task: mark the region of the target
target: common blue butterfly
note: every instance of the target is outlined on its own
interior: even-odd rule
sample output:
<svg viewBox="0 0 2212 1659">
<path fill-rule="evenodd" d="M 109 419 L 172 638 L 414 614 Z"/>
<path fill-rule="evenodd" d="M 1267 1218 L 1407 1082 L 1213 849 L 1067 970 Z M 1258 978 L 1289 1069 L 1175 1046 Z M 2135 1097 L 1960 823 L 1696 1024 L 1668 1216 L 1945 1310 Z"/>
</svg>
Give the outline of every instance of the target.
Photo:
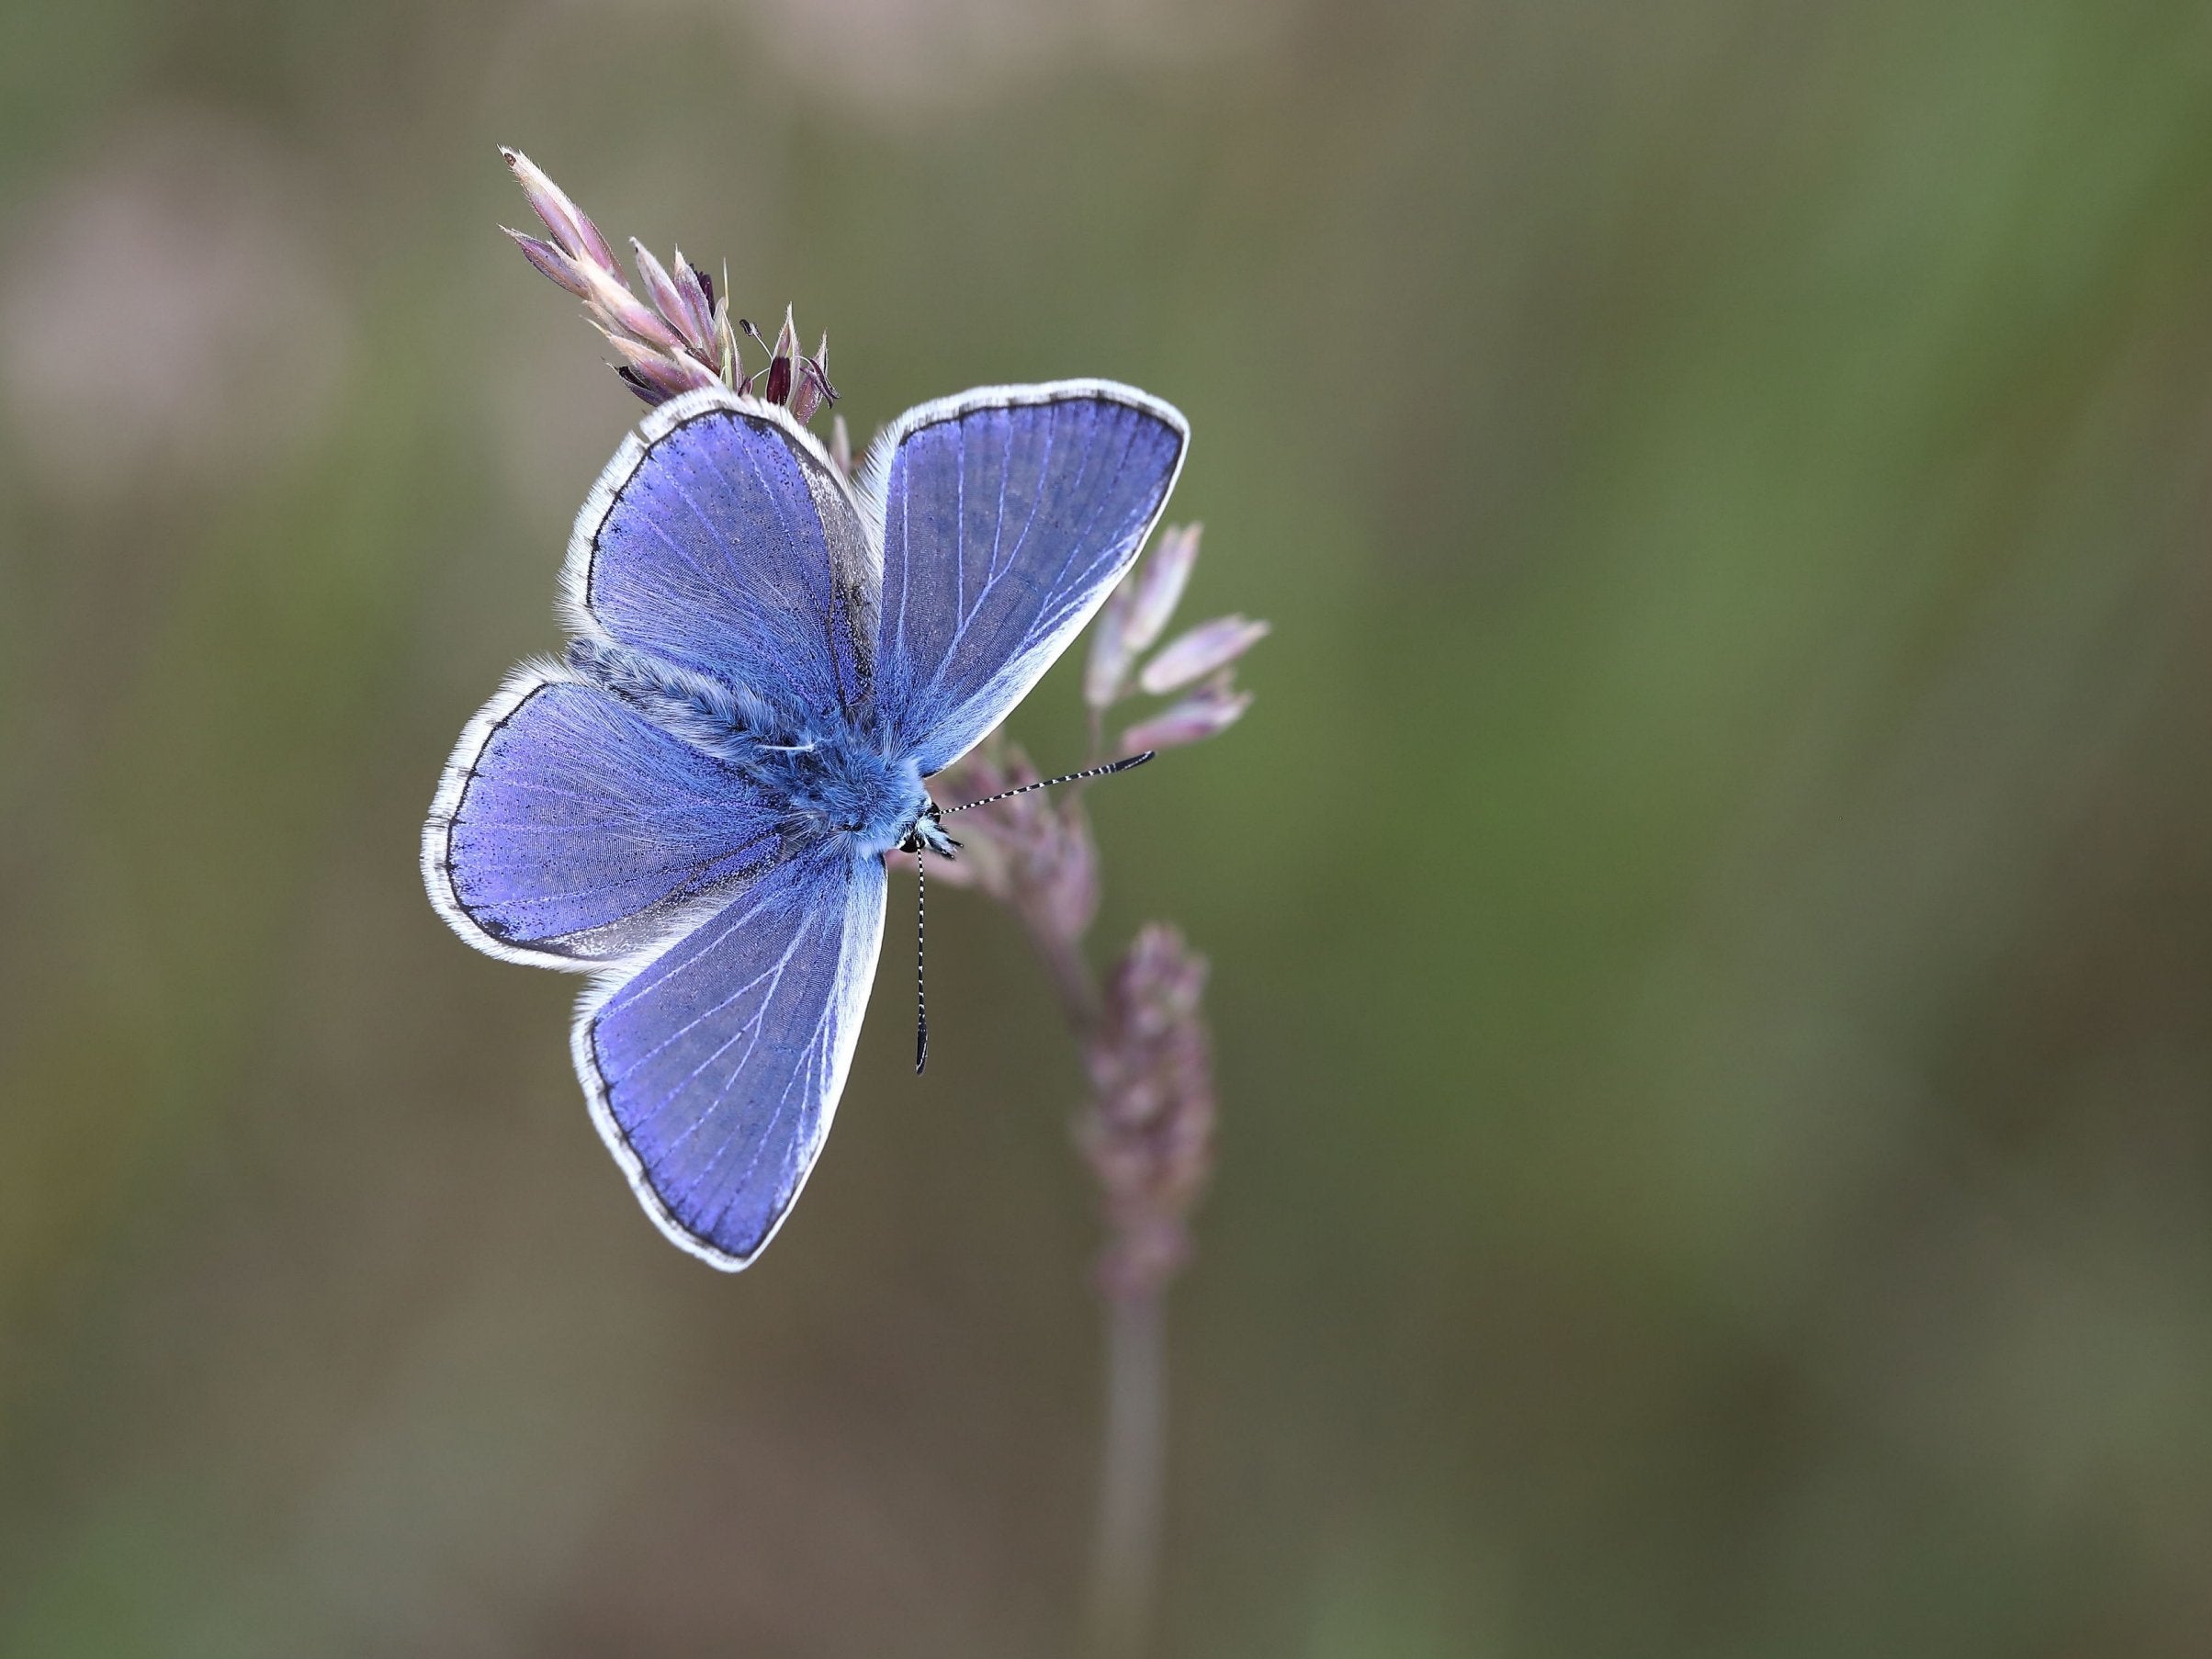
<svg viewBox="0 0 2212 1659">
<path fill-rule="evenodd" d="M 845 1082 L 882 938 L 888 851 L 948 848 L 925 781 L 969 750 L 1019 703 L 1125 575 L 1163 510 L 1188 448 L 1187 422 L 1165 401 L 1112 381 L 1077 380 L 975 390 L 913 409 L 886 430 L 852 481 L 784 407 L 713 388 L 663 402 L 623 445 L 588 497 L 568 549 L 560 609 L 573 637 L 562 660 L 523 665 L 466 728 L 442 777 L 422 843 L 430 899 L 462 939 L 496 957 L 592 974 L 572 1025 L 571 1054 L 595 1123 L 650 1217 L 679 1246 L 724 1270 L 748 1266 L 787 1215 L 816 1159 Z"/>
</svg>

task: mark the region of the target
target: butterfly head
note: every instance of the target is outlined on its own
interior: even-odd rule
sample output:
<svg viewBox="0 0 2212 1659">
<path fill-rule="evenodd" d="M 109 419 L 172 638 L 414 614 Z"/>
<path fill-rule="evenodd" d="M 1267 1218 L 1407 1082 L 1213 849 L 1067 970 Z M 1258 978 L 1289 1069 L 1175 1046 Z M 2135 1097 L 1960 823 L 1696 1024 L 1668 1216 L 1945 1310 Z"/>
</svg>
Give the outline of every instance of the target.
<svg viewBox="0 0 2212 1659">
<path fill-rule="evenodd" d="M 926 850 L 950 859 L 960 843 L 944 831 L 941 824 L 942 809 L 931 800 L 925 807 L 909 829 L 899 846 L 900 852 L 918 852 Z"/>
</svg>

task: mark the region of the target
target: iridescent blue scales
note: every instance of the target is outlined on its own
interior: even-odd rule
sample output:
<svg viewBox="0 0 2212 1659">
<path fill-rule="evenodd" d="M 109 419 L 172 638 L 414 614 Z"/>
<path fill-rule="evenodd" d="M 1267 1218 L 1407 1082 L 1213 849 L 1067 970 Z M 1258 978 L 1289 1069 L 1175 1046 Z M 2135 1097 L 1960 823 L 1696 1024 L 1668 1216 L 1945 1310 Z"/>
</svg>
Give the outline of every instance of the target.
<svg viewBox="0 0 2212 1659">
<path fill-rule="evenodd" d="M 925 781 L 970 749 L 1025 695 L 1126 573 L 1163 508 L 1188 444 L 1182 416 L 1146 394 L 1107 382 L 982 389 L 913 410 L 886 432 L 852 483 L 784 409 L 710 389 L 664 403 L 623 446 L 590 496 L 569 549 L 564 611 L 575 637 L 561 661 L 523 667 L 468 727 L 446 768 L 423 836 L 423 866 L 432 902 L 463 939 L 495 956 L 593 974 L 572 1028 L 572 1055 L 596 1124 L 653 1220 L 683 1248 L 728 1270 L 753 1260 L 788 1213 L 819 1151 L 848 1072 L 882 936 L 886 852 L 907 842 L 931 805 Z"/>
</svg>

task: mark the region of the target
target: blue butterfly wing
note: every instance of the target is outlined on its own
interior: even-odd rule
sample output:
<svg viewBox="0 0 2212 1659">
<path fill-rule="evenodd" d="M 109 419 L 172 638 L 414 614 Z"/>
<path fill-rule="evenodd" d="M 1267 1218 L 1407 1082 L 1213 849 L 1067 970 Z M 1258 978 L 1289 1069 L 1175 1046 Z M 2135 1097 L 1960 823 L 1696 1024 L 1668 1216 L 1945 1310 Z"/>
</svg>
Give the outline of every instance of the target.
<svg viewBox="0 0 2212 1659">
<path fill-rule="evenodd" d="M 524 668 L 468 727 L 446 768 L 423 838 L 423 871 L 432 902 L 464 939 L 492 954 L 560 967 L 592 968 L 637 956 L 666 942 L 782 854 L 777 815 L 735 772 L 670 734 L 605 691 L 551 668 Z"/>
<path fill-rule="evenodd" d="M 710 389 L 687 394 L 659 408 L 622 446 L 590 496 L 572 536 L 564 576 L 569 610 L 580 632 L 595 633 L 747 689 L 795 714 L 856 713 L 869 693 L 882 563 L 850 489 L 814 439 L 782 408 Z"/>
<path fill-rule="evenodd" d="M 849 1067 L 880 946 L 886 885 L 883 863 L 825 843 L 769 871 L 723 910 L 628 979 L 585 1000 L 571 1035 L 575 1063 L 599 1127 L 649 1213 L 674 1242 L 725 1270 L 744 1267 L 762 1249 L 797 1196 L 825 1137 Z"/>
<path fill-rule="evenodd" d="M 784 411 L 709 390 L 664 404 L 619 451 L 580 517 L 566 571 L 566 596 L 577 628 L 742 688 L 796 716 L 831 716 L 934 773 L 966 750 L 1018 703 L 1124 575 L 1167 500 L 1188 438 L 1180 415 L 1143 393 L 1099 381 L 977 392 L 909 412 L 879 445 L 861 499 Z M 675 1242 L 723 1269 L 742 1268 L 764 1247 L 805 1183 L 842 1089 L 882 938 L 885 868 L 829 841 L 799 847 L 732 770 L 646 719 L 609 692 L 556 670 L 520 674 L 471 724 L 448 767 L 424 840 L 424 874 L 434 903 L 466 939 L 495 954 L 553 965 L 602 967 L 604 976 L 579 1010 L 571 1047 L 596 1122 L 650 1214 Z"/>
<path fill-rule="evenodd" d="M 1140 391 L 1109 382 L 1079 381 L 975 391 L 909 412 L 872 449 L 863 490 L 884 547 L 875 677 L 875 721 L 895 751 L 915 753 L 925 775 L 950 764 L 999 723 L 1067 646 L 1130 567 L 1164 507 L 1187 448 L 1188 424 L 1175 409 Z"/>
</svg>

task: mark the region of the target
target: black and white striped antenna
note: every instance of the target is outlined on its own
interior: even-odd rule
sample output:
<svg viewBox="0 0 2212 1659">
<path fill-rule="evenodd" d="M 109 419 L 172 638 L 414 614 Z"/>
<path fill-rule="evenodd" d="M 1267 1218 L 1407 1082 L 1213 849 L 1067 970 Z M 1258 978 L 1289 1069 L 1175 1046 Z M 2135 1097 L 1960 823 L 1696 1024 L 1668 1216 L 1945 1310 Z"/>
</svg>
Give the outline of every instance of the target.
<svg viewBox="0 0 2212 1659">
<path fill-rule="evenodd" d="M 916 1074 L 920 1074 L 926 1066 L 928 1041 L 926 1001 L 926 873 L 920 843 L 909 842 L 913 847 L 917 872 L 917 977 Z M 1156 751 L 1148 750 L 1111 762 L 1027 784 L 933 813 L 934 817 L 943 818 L 1038 790 L 1128 771 L 1154 758 Z"/>
<path fill-rule="evenodd" d="M 916 1072 L 919 1076 L 925 1066 L 928 1048 L 928 1030 L 926 1011 L 925 959 L 925 938 L 926 877 L 921 852 L 918 847 L 914 854 L 917 870 L 917 991 Z"/>
<path fill-rule="evenodd" d="M 1153 759 L 1157 751 L 1148 750 L 1111 762 L 1056 777 L 1043 780 L 942 810 L 941 816 L 949 816 L 1041 789 L 1128 771 Z"/>
</svg>

